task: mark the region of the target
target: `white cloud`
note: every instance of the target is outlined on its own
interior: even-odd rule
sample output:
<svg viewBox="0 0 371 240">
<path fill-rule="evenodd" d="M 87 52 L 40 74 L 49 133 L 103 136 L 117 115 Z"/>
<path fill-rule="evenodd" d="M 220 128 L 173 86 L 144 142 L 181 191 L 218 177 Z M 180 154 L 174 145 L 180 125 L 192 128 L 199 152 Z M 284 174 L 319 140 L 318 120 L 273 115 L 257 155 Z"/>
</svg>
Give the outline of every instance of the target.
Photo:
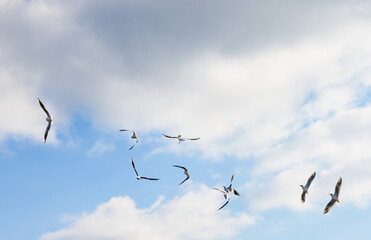
<svg viewBox="0 0 371 240">
<path fill-rule="evenodd" d="M 43 143 L 43 138 L 47 123 L 45 120 L 46 116 L 44 112 L 40 107 L 37 100 L 38 95 L 36 89 L 31 85 L 26 85 L 17 79 L 17 76 L 12 75 L 7 71 L 0 68 L 0 77 L 2 86 L 0 89 L 0 94 L 2 99 L 0 102 L 0 127 L 0 141 L 5 140 L 7 136 L 17 140 L 27 138 L 35 140 L 36 142 Z M 57 143 L 55 135 L 55 126 L 53 125 L 48 136 L 48 142 L 53 144 Z M 52 108 L 52 104 L 49 102 L 44 102 L 45 106 Z M 52 114 L 57 113 L 57 111 L 50 111 Z"/>
<path fill-rule="evenodd" d="M 254 155 L 292 135 L 298 123 L 318 118 L 329 112 L 338 110 L 339 105 L 348 104 L 356 94 L 357 80 L 350 80 L 368 66 L 371 50 L 368 44 L 371 37 L 368 31 L 370 23 L 361 13 L 357 19 L 351 17 L 367 9 L 368 4 L 362 8 L 341 3 L 337 15 L 324 2 L 323 9 L 338 19 L 346 19 L 341 27 L 337 26 L 330 32 L 319 32 L 308 37 L 304 32 L 294 31 L 293 35 L 298 35 L 289 44 L 278 44 L 272 39 L 273 44 L 258 45 L 253 51 L 243 51 L 238 54 L 226 54 L 222 47 L 205 47 L 201 50 L 189 48 L 187 56 L 174 60 L 166 55 L 158 55 L 147 49 L 141 49 L 141 41 L 125 42 L 129 45 L 136 44 L 130 51 L 125 44 L 117 44 L 114 38 L 123 39 L 144 37 L 140 27 L 135 35 L 131 32 L 124 14 L 116 20 L 122 24 L 121 31 L 112 31 L 118 27 L 103 28 L 110 18 L 95 25 L 91 24 L 107 14 L 102 9 L 114 13 L 117 8 L 126 11 L 131 7 L 139 13 L 144 10 L 142 3 L 127 2 L 123 4 L 114 1 L 112 7 L 93 2 L 87 5 L 80 3 L 76 6 L 47 1 L 32 1 L 26 4 L 20 2 L 8 12 L 19 10 L 27 12 L 24 18 L 14 19 L 14 14 L 5 15 L 10 21 L 23 27 L 3 34 L 0 41 L 9 45 L 4 51 L 7 60 L 3 66 L 15 66 L 26 74 L 18 80 L 24 87 L 29 79 L 24 76 L 31 75 L 34 88 L 39 92 L 48 93 L 49 98 L 66 114 L 70 114 L 81 106 L 90 110 L 92 121 L 111 130 L 123 125 L 131 126 L 140 131 L 164 131 L 202 137 L 202 141 L 197 145 L 206 155 L 216 157 L 231 155 L 242 157 Z M 161 37 L 161 32 L 148 31 L 154 38 L 144 38 L 151 44 L 159 44 L 160 49 L 173 48 L 177 46 L 168 44 L 170 32 L 178 30 L 168 25 L 163 26 L 156 13 L 157 7 L 150 11 L 157 28 L 168 27 Z M 311 93 L 322 99 L 304 117 L 298 110 Z M 215 46 L 222 46 L 228 39 L 215 40 L 204 35 L 199 41 L 216 41 Z M 305 8 L 302 3 L 293 6 L 308 15 L 315 8 Z M 132 19 L 134 26 L 148 24 L 147 20 L 139 17 Z M 228 27 L 239 18 L 227 11 Z M 156 64 L 157 69 L 148 68 L 140 69 L 146 61 Z M 27 48 L 17 35 L 27 33 Z M 135 61 L 135 55 L 147 55 L 142 63 Z M 256 4 L 255 9 L 264 12 L 262 6 Z M 289 18 L 297 16 L 291 8 Z M 289 25 L 298 30 L 298 26 L 288 21 Z M 197 15 L 202 24 L 207 20 Z M 182 19 L 175 18 L 179 24 L 184 24 Z M 318 23 L 312 22 L 313 26 L 320 27 Z M 210 17 L 221 21 L 211 13 Z M 144 75 L 132 72 L 147 72 Z M 250 38 L 261 38 L 247 34 Z M 164 42 L 155 41 L 162 37 Z"/>
<path fill-rule="evenodd" d="M 371 127 L 369 123 L 371 119 L 371 106 L 366 107 L 344 110 L 327 119 L 319 120 L 301 131 L 287 141 L 266 152 L 266 155 L 259 156 L 259 161 L 255 166 L 253 172 L 255 180 L 245 187 L 254 195 L 248 199 L 253 209 L 259 210 L 283 206 L 298 210 L 303 209 L 299 199 L 301 191 L 298 185 L 303 184 L 313 171 L 318 172 L 309 196 L 309 205 L 315 205 L 314 209 L 323 208 L 328 200 L 328 193 L 333 193 L 336 182 L 339 177 L 343 177 L 343 185 L 340 197 L 343 202 L 361 207 L 368 207 L 371 199 L 371 187 L 366 183 L 370 181 L 371 164 L 368 163 L 371 158 Z M 264 178 L 271 175 L 275 177 Z M 276 196 L 271 198 L 268 196 Z"/>
<path fill-rule="evenodd" d="M 0 90 L 5 99 L 0 108 L 0 117 L 2 140 L 8 137 L 35 138 L 44 130 L 44 123 L 36 119 L 35 106 L 28 101 L 42 94 L 47 96 L 57 122 L 65 122 L 80 106 L 88 109 L 93 123 L 107 130 L 128 126 L 145 134 L 153 131 L 202 137 L 196 145 L 184 144 L 181 148 L 173 146 L 153 150 L 153 153 L 166 151 L 201 152 L 209 159 L 233 156 L 243 159 L 247 157 L 256 158 L 254 174 L 257 195 L 267 187 L 285 192 L 296 199 L 296 192 L 286 187 L 292 174 L 299 185 L 315 168 L 323 178 L 321 190 L 333 189 L 333 183 L 341 175 L 352 191 L 343 196 L 358 206 L 367 206 L 370 196 L 368 187 L 363 191 L 357 186 L 358 181 L 363 187 L 370 177 L 362 169 L 368 169 L 370 139 L 368 137 L 369 108 L 365 99 L 370 85 L 371 39 L 370 3 L 360 1 L 351 5 L 344 1 L 335 6 L 332 2 L 290 3 L 290 9 L 272 11 L 277 3 L 271 2 L 270 7 L 245 0 L 239 8 L 230 4 L 205 4 L 194 10 L 194 4 L 177 5 L 166 1 L 153 5 L 149 2 L 115 1 L 104 5 L 100 1 L 80 2 L 75 7 L 75 2 L 37 1 L 26 2 L 19 1 L 2 9 L 0 25 L 0 64 L 2 86 Z M 250 199 L 258 210 L 285 205 L 297 210 L 297 205 L 288 199 L 276 198 L 264 203 L 265 194 L 262 198 Z M 96 151 L 104 152 L 105 148 L 97 144 Z M 269 174 L 273 174 L 272 181 L 264 179 Z M 250 15 L 238 9 L 250 11 Z M 15 110 L 16 121 L 11 114 Z M 24 126 L 23 118 L 29 120 Z M 185 11 L 173 11 L 180 8 Z"/>
<path fill-rule="evenodd" d="M 255 223 L 254 218 L 243 212 L 236 214 L 231 214 L 229 210 L 216 212 L 220 199 L 220 194 L 216 194 L 203 185 L 202 187 L 195 191 L 191 191 L 182 196 L 163 202 L 161 198 L 149 208 L 138 208 L 134 200 L 129 197 L 114 197 L 107 202 L 100 205 L 91 213 L 86 213 L 67 227 L 52 233 L 44 234 L 41 238 L 42 240 L 93 239 L 156 239 L 162 240 L 191 239 L 233 239 L 238 233 L 240 229 Z"/>
</svg>

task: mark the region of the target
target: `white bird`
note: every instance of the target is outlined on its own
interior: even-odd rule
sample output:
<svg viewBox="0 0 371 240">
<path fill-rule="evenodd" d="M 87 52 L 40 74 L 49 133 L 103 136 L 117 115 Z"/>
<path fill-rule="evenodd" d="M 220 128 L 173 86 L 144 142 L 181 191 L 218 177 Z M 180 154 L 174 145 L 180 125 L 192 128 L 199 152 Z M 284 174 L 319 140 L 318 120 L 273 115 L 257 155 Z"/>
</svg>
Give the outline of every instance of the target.
<svg viewBox="0 0 371 240">
<path fill-rule="evenodd" d="M 143 179 L 150 180 L 160 180 L 157 178 L 150 178 L 139 176 L 139 175 L 135 167 L 133 159 L 131 157 L 131 163 L 134 170 L 135 171 L 137 180 Z"/>
<path fill-rule="evenodd" d="M 316 175 L 316 172 L 312 172 L 314 173 L 309 177 L 305 186 L 301 185 L 300 185 L 303 191 L 301 196 L 301 200 L 304 204 L 305 200 L 306 194 L 308 194 L 308 190 L 312 182 Z"/>
<path fill-rule="evenodd" d="M 221 192 L 222 192 L 227 202 L 221 207 L 218 210 L 222 209 L 225 205 L 227 205 L 230 199 L 229 197 L 229 193 L 232 193 L 238 196 L 240 196 L 240 194 L 232 187 L 232 183 L 234 178 L 234 176 L 233 174 L 231 178 L 230 185 L 227 187 L 223 186 L 224 190 L 223 190 L 216 188 L 212 188 Z"/>
<path fill-rule="evenodd" d="M 339 199 L 339 195 L 342 183 L 342 178 L 340 177 L 335 187 L 335 193 L 333 194 L 329 194 L 331 197 L 331 199 L 325 208 L 323 212 L 323 214 L 325 214 L 330 211 L 330 210 L 334 205 L 336 202 L 340 203 Z"/>
<path fill-rule="evenodd" d="M 169 138 L 174 138 L 178 139 L 178 144 L 187 140 L 199 140 L 200 138 L 201 137 L 195 138 L 185 138 L 180 135 L 179 135 L 175 137 L 163 134 L 162 134 L 164 137 Z"/>
<path fill-rule="evenodd" d="M 133 146 L 128 149 L 131 150 L 139 141 L 139 139 L 135 131 L 130 130 L 126 129 L 122 129 L 119 131 L 129 131 L 133 133 L 133 136 L 132 134 L 131 138 L 136 140 L 136 141 Z"/>
<path fill-rule="evenodd" d="M 187 176 L 186 179 L 183 180 L 179 185 L 183 184 L 184 182 L 190 178 L 190 174 L 188 170 L 184 167 L 176 165 L 172 165 L 172 166 L 180 168 L 184 170 L 184 174 Z"/>
<path fill-rule="evenodd" d="M 39 104 L 46 114 L 47 116 L 46 120 L 48 123 L 47 127 L 44 134 L 44 143 L 46 142 L 49 130 L 50 130 L 53 120 L 52 116 L 50 115 L 48 111 L 40 100 L 41 99 L 37 98 L 39 103 Z"/>
</svg>

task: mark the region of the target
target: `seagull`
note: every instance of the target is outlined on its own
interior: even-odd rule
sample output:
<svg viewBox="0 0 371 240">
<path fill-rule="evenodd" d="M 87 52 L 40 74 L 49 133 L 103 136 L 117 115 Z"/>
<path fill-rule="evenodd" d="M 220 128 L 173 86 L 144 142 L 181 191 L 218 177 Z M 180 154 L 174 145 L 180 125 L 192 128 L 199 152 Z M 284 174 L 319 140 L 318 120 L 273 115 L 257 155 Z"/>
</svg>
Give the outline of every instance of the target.
<svg viewBox="0 0 371 240">
<path fill-rule="evenodd" d="M 139 176 L 139 175 L 135 167 L 133 159 L 131 157 L 131 162 L 134 170 L 137 176 L 136 175 L 137 180 L 143 179 L 152 180 L 160 180 L 157 178 L 150 178 Z"/>
<path fill-rule="evenodd" d="M 231 178 L 230 185 L 227 187 L 223 186 L 224 190 L 223 190 L 216 188 L 212 188 L 221 192 L 222 192 L 226 200 L 226 202 L 223 206 L 218 209 L 218 210 L 222 209 L 225 205 L 227 205 L 230 199 L 229 197 L 229 193 L 232 193 L 238 196 L 240 196 L 240 194 L 232 187 L 232 183 L 234 178 L 234 176 L 233 174 Z"/>
<path fill-rule="evenodd" d="M 136 141 L 133 146 L 128 149 L 131 150 L 139 141 L 139 139 L 135 131 L 130 130 L 126 129 L 122 129 L 119 131 L 129 131 L 133 133 L 134 134 L 130 137 L 133 139 L 136 139 Z"/>
<path fill-rule="evenodd" d="M 301 200 L 304 204 L 305 200 L 306 194 L 308 194 L 308 189 L 316 175 L 316 172 L 312 172 L 314 173 L 309 177 L 305 186 L 301 185 L 300 185 L 303 191 L 301 196 Z"/>
<path fill-rule="evenodd" d="M 334 205 L 336 202 L 340 203 L 339 198 L 340 189 L 342 184 L 342 179 L 341 176 L 337 182 L 335 189 L 335 193 L 333 194 L 329 194 L 331 197 L 331 199 L 327 205 L 323 212 L 323 214 L 325 214 L 330 211 L 330 210 Z"/>
<path fill-rule="evenodd" d="M 188 170 L 184 167 L 176 165 L 171 165 L 174 167 L 176 167 L 184 169 L 184 174 L 187 176 L 186 179 L 183 180 L 179 185 L 183 184 L 184 182 L 190 178 L 190 174 Z"/>
<path fill-rule="evenodd" d="M 37 98 L 39 103 L 39 104 L 46 114 L 47 116 L 46 120 L 48 123 L 47 127 L 44 134 L 44 142 L 45 144 L 48 134 L 48 133 L 51 127 L 53 119 L 52 118 L 52 117 L 47 110 L 43 104 L 40 100 L 41 99 Z"/>
<path fill-rule="evenodd" d="M 201 137 L 195 138 L 185 138 L 180 135 L 179 135 L 176 137 L 170 136 L 163 134 L 162 134 L 164 137 L 169 138 L 174 138 L 178 139 L 178 144 L 179 144 L 184 141 L 189 140 L 199 140 L 200 138 Z"/>
</svg>

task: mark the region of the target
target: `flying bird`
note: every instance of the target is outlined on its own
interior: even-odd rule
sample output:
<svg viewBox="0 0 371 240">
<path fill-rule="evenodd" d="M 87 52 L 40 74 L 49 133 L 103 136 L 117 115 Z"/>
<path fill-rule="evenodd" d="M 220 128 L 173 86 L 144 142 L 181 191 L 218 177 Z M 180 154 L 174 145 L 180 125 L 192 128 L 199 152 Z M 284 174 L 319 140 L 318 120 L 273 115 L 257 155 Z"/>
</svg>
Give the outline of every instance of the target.
<svg viewBox="0 0 371 240">
<path fill-rule="evenodd" d="M 301 185 L 300 185 L 303 191 L 301 196 L 301 200 L 304 204 L 305 200 L 306 194 L 308 194 L 308 190 L 312 182 L 316 175 L 316 172 L 312 172 L 314 173 L 309 177 L 305 186 Z"/>
<path fill-rule="evenodd" d="M 130 130 L 126 129 L 122 129 L 119 131 L 128 131 L 133 133 L 133 136 L 132 134 L 131 138 L 136 140 L 136 141 L 133 146 L 128 149 L 131 150 L 139 141 L 139 139 L 135 131 Z"/>
<path fill-rule="evenodd" d="M 240 196 L 240 194 L 232 187 L 232 183 L 234 178 L 234 176 L 233 174 L 231 178 L 230 185 L 227 187 L 223 186 L 223 190 L 216 188 L 212 188 L 221 192 L 222 192 L 226 200 L 226 202 L 223 206 L 218 209 L 219 210 L 223 208 L 224 206 L 228 204 L 230 199 L 229 197 L 229 193 L 232 193 L 238 196 Z"/>
<path fill-rule="evenodd" d="M 199 140 L 200 138 L 201 137 L 195 138 L 185 138 L 180 135 L 179 135 L 175 137 L 163 134 L 162 134 L 164 137 L 169 138 L 174 138 L 178 139 L 178 144 L 187 140 Z"/>
<path fill-rule="evenodd" d="M 323 214 L 325 214 L 330 211 L 330 210 L 334 205 L 336 202 L 340 203 L 339 199 L 339 195 L 342 183 L 342 178 L 340 177 L 335 187 L 335 193 L 333 194 L 329 194 L 331 197 L 331 199 L 325 208 L 323 212 Z"/>
<path fill-rule="evenodd" d="M 51 115 L 50 115 L 48 111 L 40 100 L 41 99 L 37 98 L 39 103 L 39 104 L 46 114 L 47 116 L 46 120 L 48 123 L 47 127 L 44 134 L 44 143 L 46 142 L 49 130 L 50 130 L 53 120 Z"/>
<path fill-rule="evenodd" d="M 184 167 L 176 165 L 172 165 L 173 167 L 177 167 L 183 169 L 184 170 L 184 174 L 187 176 L 186 179 L 183 180 L 179 185 L 183 184 L 184 182 L 190 178 L 190 174 L 188 170 Z"/>
<path fill-rule="evenodd" d="M 131 159 L 131 163 L 134 170 L 135 171 L 137 180 L 143 179 L 150 180 L 160 180 L 157 178 L 149 178 L 141 176 L 139 176 L 139 175 L 134 164 L 134 162 L 132 158 Z"/>
</svg>

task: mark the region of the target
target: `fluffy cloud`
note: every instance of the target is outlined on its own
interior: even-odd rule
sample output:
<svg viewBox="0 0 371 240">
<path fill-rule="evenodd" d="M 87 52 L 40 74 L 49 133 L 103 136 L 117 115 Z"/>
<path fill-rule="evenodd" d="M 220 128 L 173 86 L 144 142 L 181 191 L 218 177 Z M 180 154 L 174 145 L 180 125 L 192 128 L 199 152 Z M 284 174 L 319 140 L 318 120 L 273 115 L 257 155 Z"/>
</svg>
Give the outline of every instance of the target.
<svg viewBox="0 0 371 240">
<path fill-rule="evenodd" d="M 38 95 L 36 89 L 32 86 L 28 86 L 17 79 L 17 76 L 12 75 L 7 71 L 0 68 L 0 76 L 1 82 L 0 95 L 2 96 L 2 100 L 0 103 L 0 112 L 3 112 L 0 116 L 0 141 L 5 140 L 7 136 L 16 139 L 28 138 L 42 143 L 45 129 L 47 125 L 46 119 L 46 115 L 40 107 L 37 100 Z M 53 126 L 48 137 L 48 142 L 56 143 L 55 129 Z M 52 104 L 44 102 L 47 107 L 52 106 Z M 58 112 L 54 111 L 53 114 Z"/>
<path fill-rule="evenodd" d="M 23 72 L 23 76 L 16 78 L 21 86 L 32 85 L 37 91 L 45 94 L 49 101 L 55 102 L 55 109 L 69 115 L 83 106 L 90 110 L 92 122 L 116 129 L 120 125 L 128 125 L 140 131 L 161 130 L 176 134 L 199 135 L 205 140 L 199 145 L 201 151 L 210 156 L 236 155 L 240 157 L 251 156 L 292 135 L 298 124 L 315 119 L 330 111 L 337 111 L 341 105 L 348 104 L 354 97 L 358 82 L 356 78 L 368 64 L 371 52 L 367 43 L 371 37 L 367 30 L 371 22 L 364 13 L 369 6 L 361 2 L 355 5 L 339 4 L 337 13 L 325 2 L 317 16 L 330 16 L 341 21 L 342 25 L 330 21 L 322 24 L 310 18 L 320 5 L 307 6 L 303 3 L 294 4 L 286 15 L 287 19 L 281 18 L 279 11 L 271 12 L 262 5 L 242 2 L 240 8 L 252 11 L 250 15 L 236 10 L 233 6 L 218 3 L 206 8 L 202 4 L 196 12 L 191 4 L 174 4 L 166 0 L 154 6 L 147 1 L 133 2 L 112 1 L 109 5 L 94 0 L 88 4 L 82 2 L 31 1 L 26 3 L 19 1 L 12 4 L 5 4 L 2 13 L 3 21 L 20 27 L 11 28 L 3 25 L 0 40 L 5 61 L 0 64 L 14 73 Z M 280 24 L 291 30 L 285 35 L 276 35 L 269 41 L 261 39 L 273 33 L 265 28 L 275 17 L 279 20 L 273 24 Z M 300 108 L 312 94 L 322 99 L 310 114 L 303 115 Z M 310 38 L 301 25 L 290 20 L 298 17 L 294 12 L 301 9 L 306 17 L 298 18 L 310 28 Z M 227 46 L 232 37 L 240 37 L 239 48 L 248 50 L 237 52 Z M 209 34 L 204 33 L 211 22 L 220 29 L 211 29 Z M 318 31 L 323 25 L 333 28 L 329 33 Z M 243 29 L 232 27 L 241 21 L 247 24 Z M 252 36 L 248 31 L 257 28 L 262 31 Z M 174 15 L 170 13 L 180 8 L 184 14 Z M 14 11 L 22 12 L 22 18 L 15 16 Z M 250 43 L 262 41 L 251 49 Z M 256 18 L 256 22 L 247 21 L 252 17 Z M 222 10 L 224 18 L 218 18 Z M 57 116 L 67 120 L 69 116 Z"/>
<path fill-rule="evenodd" d="M 107 202 L 100 205 L 91 213 L 86 213 L 65 228 L 52 233 L 45 234 L 41 238 L 42 240 L 93 239 L 166 239 L 172 240 L 181 239 L 231 239 L 238 234 L 239 229 L 255 223 L 255 219 L 245 213 L 231 214 L 228 210 L 217 212 L 218 205 L 223 197 L 204 186 L 200 186 L 197 191 L 189 191 L 184 195 L 165 202 L 161 198 L 149 208 L 138 208 L 134 200 L 129 197 L 115 197 Z"/>
<path fill-rule="evenodd" d="M 10 136 L 15 138 L 38 137 L 44 126 L 38 119 L 40 114 L 37 104 L 30 104 L 39 94 L 45 96 L 52 112 L 58 112 L 53 130 L 63 127 L 56 122 L 65 123 L 73 113 L 83 107 L 87 109 L 94 124 L 109 130 L 125 125 L 145 134 L 155 131 L 201 137 L 202 141 L 193 146 L 207 157 L 220 158 L 227 156 L 254 159 L 253 180 L 248 186 L 258 197 L 249 200 L 256 209 L 264 209 L 283 205 L 298 209 L 292 200 L 297 191 L 287 190 L 290 182 L 303 183 L 313 170 L 317 170 L 322 192 L 332 191 L 334 183 L 340 175 L 344 177 L 344 198 L 359 206 L 366 206 L 371 194 L 366 184 L 370 178 L 367 173 L 370 141 L 369 136 L 369 98 L 371 50 L 370 17 L 370 3 L 362 1 L 350 4 L 341 0 L 335 7 L 332 1 L 286 3 L 242 1 L 235 5 L 222 1 L 201 3 L 164 1 L 156 4 L 145 1 L 112 1 L 108 4 L 100 1 L 32 1 L 2 1 L 0 13 L 0 68 L 3 102 L 0 106 L 1 112 L 10 113 L 16 110 L 17 122 L 11 114 L 0 114 L 2 140 Z M 269 202 L 262 192 L 267 187 L 274 191 L 286 192 L 286 198 L 270 198 Z M 154 151 L 179 151 L 190 152 L 189 144 L 181 148 L 165 147 Z M 29 119 L 25 126 L 19 119 Z M 353 189 L 347 195 L 345 189 Z M 278 10 L 285 5 L 285 11 Z"/>
<path fill-rule="evenodd" d="M 337 113 L 331 118 L 319 120 L 301 131 L 290 139 L 280 144 L 263 156 L 259 157 L 259 162 L 254 166 L 253 175 L 257 178 L 245 187 L 254 195 L 249 200 L 253 209 L 266 209 L 283 206 L 298 210 L 303 208 L 299 199 L 301 191 L 299 184 L 305 184 L 307 179 L 314 170 L 318 172 L 310 191 L 309 200 L 310 209 L 323 208 L 329 199 L 327 194 L 333 192 L 338 177 L 343 177 L 343 185 L 340 197 L 344 203 L 352 203 L 359 207 L 367 207 L 371 199 L 371 187 L 366 183 L 370 181 L 369 173 L 371 166 L 369 162 L 371 151 L 369 147 L 371 143 L 371 128 L 369 124 L 371 120 L 371 106 L 346 110 Z M 268 196 L 276 196 L 271 198 Z"/>
</svg>

